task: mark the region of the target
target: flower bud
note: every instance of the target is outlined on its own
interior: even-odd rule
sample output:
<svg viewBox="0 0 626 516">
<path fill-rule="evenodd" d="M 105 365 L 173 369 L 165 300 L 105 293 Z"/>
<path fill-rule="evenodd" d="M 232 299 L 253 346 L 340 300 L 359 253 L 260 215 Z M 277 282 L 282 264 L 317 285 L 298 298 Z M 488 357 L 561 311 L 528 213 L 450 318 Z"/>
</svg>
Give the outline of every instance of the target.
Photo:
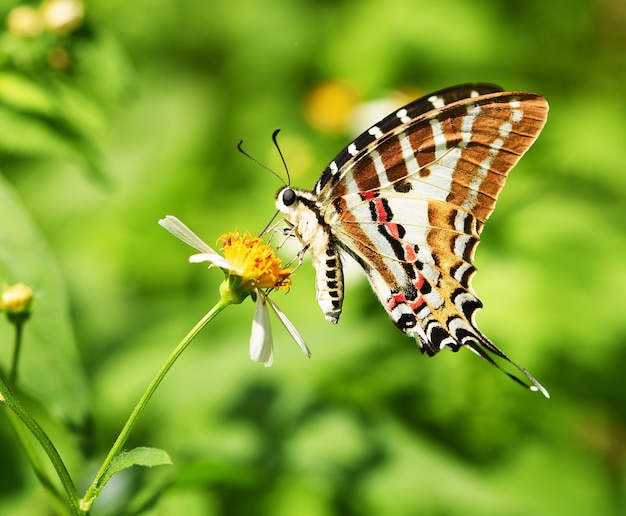
<svg viewBox="0 0 626 516">
<path fill-rule="evenodd" d="M 7 27 L 10 33 L 19 37 L 34 37 L 41 33 L 42 29 L 42 21 L 37 11 L 33 8 L 29 6 L 19 6 L 10 11 L 7 20 Z"/>
<path fill-rule="evenodd" d="M 81 0 L 44 0 L 41 6 L 41 14 L 46 28 L 51 31 L 60 34 L 68 34 L 77 28 L 82 24 L 84 16 L 84 7 Z"/>
<path fill-rule="evenodd" d="M 12 286 L 4 285 L 2 290 L 2 294 L 0 302 L 0 309 L 8 314 L 29 314 L 31 305 L 33 300 L 33 293 L 32 289 L 22 283 L 18 283 Z"/>
</svg>

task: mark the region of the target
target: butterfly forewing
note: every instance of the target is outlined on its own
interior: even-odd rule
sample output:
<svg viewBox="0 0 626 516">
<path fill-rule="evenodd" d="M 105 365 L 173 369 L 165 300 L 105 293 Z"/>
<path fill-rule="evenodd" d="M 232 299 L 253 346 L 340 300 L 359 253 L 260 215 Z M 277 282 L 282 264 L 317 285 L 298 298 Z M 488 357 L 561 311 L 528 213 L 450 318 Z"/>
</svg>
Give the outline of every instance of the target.
<svg viewBox="0 0 626 516">
<path fill-rule="evenodd" d="M 321 175 L 313 191 L 297 193 L 302 202 L 288 207 L 281 205 L 279 192 L 278 205 L 299 231 L 307 233 L 312 254 L 322 255 L 325 248 L 338 248 L 354 257 L 363 268 L 377 296 L 396 326 L 416 339 L 423 351 L 432 356 L 445 347 L 456 350 L 465 345 L 490 362 L 487 351 L 506 358 L 476 327 L 475 314 L 482 305 L 470 286 L 475 270 L 472 262 L 484 223 L 492 212 L 510 170 L 536 139 L 546 120 L 548 103 L 539 95 L 517 92 L 503 92 L 493 85 L 465 85 L 440 91 L 418 100 L 391 114 L 358 137 L 331 162 Z M 322 258 L 313 256 L 317 270 L 318 300 L 328 278 L 341 277 L 340 262 L 330 274 Z M 342 292 L 330 318 L 328 306 L 320 305 L 330 319 L 336 321 L 341 309 Z M 516 366 L 545 394 L 545 390 L 523 368 Z M 323 295 L 337 297 L 338 292 Z"/>
<path fill-rule="evenodd" d="M 314 193 L 319 194 L 329 181 L 336 183 L 339 178 L 336 172 L 354 157 L 355 150 L 361 150 L 380 139 L 380 135 L 384 135 L 408 121 L 416 120 L 420 116 L 459 100 L 502 91 L 501 87 L 490 84 L 480 83 L 478 84 L 467 84 L 446 88 L 430 94 L 414 101 L 386 117 L 357 137 L 349 146 L 342 150 L 324 170 L 314 188 Z"/>
</svg>

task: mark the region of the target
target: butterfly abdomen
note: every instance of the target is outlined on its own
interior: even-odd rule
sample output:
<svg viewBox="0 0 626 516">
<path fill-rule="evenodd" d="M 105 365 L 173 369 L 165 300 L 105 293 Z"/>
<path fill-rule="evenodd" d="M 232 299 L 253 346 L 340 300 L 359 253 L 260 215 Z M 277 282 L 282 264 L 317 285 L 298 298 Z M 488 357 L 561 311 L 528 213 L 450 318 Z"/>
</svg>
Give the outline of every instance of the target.
<svg viewBox="0 0 626 516">
<path fill-rule="evenodd" d="M 341 260 L 335 247 L 328 242 L 324 249 L 319 249 L 318 252 L 312 252 L 312 260 L 316 273 L 316 299 L 327 320 L 333 323 L 337 323 L 342 309 L 343 297 L 343 274 Z"/>
</svg>

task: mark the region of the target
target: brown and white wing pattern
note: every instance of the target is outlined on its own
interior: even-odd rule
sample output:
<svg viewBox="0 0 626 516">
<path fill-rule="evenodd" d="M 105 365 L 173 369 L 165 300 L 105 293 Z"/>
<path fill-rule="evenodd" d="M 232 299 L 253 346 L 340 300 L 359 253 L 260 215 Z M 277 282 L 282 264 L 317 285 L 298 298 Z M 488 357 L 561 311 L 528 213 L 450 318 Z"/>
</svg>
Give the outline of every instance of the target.
<svg viewBox="0 0 626 516">
<path fill-rule="evenodd" d="M 547 120 L 548 104 L 542 96 L 520 92 L 504 92 L 492 85 L 464 85 L 443 90 L 418 100 L 393 113 L 366 131 L 340 153 L 324 171 L 311 192 L 283 188 L 278 194 L 277 203 L 311 251 L 317 276 L 318 302 L 328 318 L 335 323 L 340 314 L 343 295 L 339 250 L 350 254 L 363 268 L 382 305 L 398 328 L 416 339 L 422 351 L 432 356 L 446 347 L 456 351 L 464 346 L 494 364 L 488 353 L 509 360 L 475 325 L 475 312 L 483 306 L 470 285 L 475 269 L 472 262 L 484 223 L 492 213 L 509 171 L 534 142 Z M 525 369 L 516 365 L 537 389 L 547 395 L 546 391 Z M 514 380 L 525 383 L 508 373 Z"/>
</svg>

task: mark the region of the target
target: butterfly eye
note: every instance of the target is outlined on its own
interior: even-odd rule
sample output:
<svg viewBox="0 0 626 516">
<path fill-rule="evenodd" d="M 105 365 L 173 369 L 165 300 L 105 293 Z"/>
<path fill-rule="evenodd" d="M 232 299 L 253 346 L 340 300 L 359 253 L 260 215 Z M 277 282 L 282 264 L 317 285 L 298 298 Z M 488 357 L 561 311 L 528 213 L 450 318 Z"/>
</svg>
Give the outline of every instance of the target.
<svg viewBox="0 0 626 516">
<path fill-rule="evenodd" d="M 295 202 L 297 197 L 295 191 L 290 188 L 288 188 L 283 191 L 282 196 L 282 200 L 284 205 L 288 207 L 289 206 L 293 205 Z"/>
</svg>

